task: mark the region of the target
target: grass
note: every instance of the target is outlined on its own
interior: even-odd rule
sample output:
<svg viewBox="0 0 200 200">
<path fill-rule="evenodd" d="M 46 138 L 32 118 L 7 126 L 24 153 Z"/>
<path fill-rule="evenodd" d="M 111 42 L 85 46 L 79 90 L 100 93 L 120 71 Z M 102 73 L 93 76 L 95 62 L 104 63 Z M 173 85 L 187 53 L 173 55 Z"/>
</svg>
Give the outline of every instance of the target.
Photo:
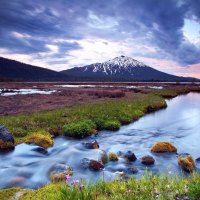
<svg viewBox="0 0 200 200">
<path fill-rule="evenodd" d="M 147 173 L 140 178 L 142 179 L 137 179 L 131 178 L 126 181 L 120 181 L 106 182 L 100 181 L 96 183 L 88 185 L 86 184 L 81 184 L 70 187 L 66 184 L 51 184 L 36 190 L 30 190 L 19 199 L 22 200 L 73 200 L 113 200 L 111 199 L 120 200 L 124 199 L 127 200 L 153 200 L 157 199 L 162 200 L 169 200 L 180 199 L 184 199 L 184 197 L 188 197 L 194 200 L 198 200 L 200 196 L 200 175 L 196 173 L 193 174 L 191 178 L 171 177 L 167 175 L 161 176 L 154 176 Z M 9 197 L 18 189 L 9 189 L 0 191 L 0 198 L 4 195 L 10 194 Z M 4 198 L 1 199 L 4 200 Z"/>
<path fill-rule="evenodd" d="M 10 189 L 6 189 L 0 190 L 0 199 L 3 200 L 7 200 L 12 199 L 13 196 L 18 192 L 22 190 L 23 189 L 17 188 L 8 188 Z"/>
<path fill-rule="evenodd" d="M 163 90 L 144 90 L 143 93 L 156 95 L 160 96 L 164 98 L 172 98 L 177 96 L 178 94 L 179 93 L 175 90 L 165 89 L 161 89 Z"/>
<path fill-rule="evenodd" d="M 14 116 L 0 116 L 0 124 L 6 126 L 11 132 L 14 136 L 16 144 L 24 142 L 29 143 L 35 143 L 42 146 L 42 140 L 46 141 L 45 148 L 52 145 L 52 141 L 50 137 L 49 131 L 56 129 L 64 131 L 61 132 L 69 136 L 87 136 L 95 132 L 94 129 L 95 128 L 99 130 L 105 129 L 110 130 L 114 130 L 118 129 L 121 125 L 129 123 L 135 120 L 144 115 L 147 111 L 152 110 L 157 110 L 166 107 L 166 103 L 164 99 L 158 96 L 150 94 L 143 94 L 139 93 L 131 96 L 132 97 L 127 98 L 108 100 L 104 102 L 93 102 L 85 104 L 77 105 L 73 107 L 53 110 L 54 111 L 40 112 L 29 114 L 25 114 Z"/>
<path fill-rule="evenodd" d="M 66 136 L 79 137 L 83 137 L 88 136 L 92 134 L 92 129 L 93 131 L 96 127 L 96 125 L 93 121 L 89 120 L 83 120 L 85 121 L 80 121 L 75 123 L 71 123 L 66 125 L 64 125 L 64 133 Z"/>
</svg>

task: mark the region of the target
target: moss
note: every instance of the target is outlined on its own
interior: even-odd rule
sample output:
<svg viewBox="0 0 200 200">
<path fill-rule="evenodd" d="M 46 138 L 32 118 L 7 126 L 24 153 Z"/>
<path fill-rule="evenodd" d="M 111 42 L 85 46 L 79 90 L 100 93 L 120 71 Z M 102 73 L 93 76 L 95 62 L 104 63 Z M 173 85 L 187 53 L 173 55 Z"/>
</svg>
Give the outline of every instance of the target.
<svg viewBox="0 0 200 200">
<path fill-rule="evenodd" d="M 83 121 L 82 121 L 74 123 L 68 124 L 64 126 L 64 134 L 67 136 L 79 137 L 83 137 L 91 135 L 94 131 L 94 130 L 96 127 L 95 123 L 90 120 L 85 120 Z"/>
<path fill-rule="evenodd" d="M 35 144 L 42 147 L 46 149 L 52 146 L 53 146 L 54 143 L 52 139 L 50 134 L 48 133 L 47 132 L 45 136 L 43 132 L 43 134 L 39 132 L 35 133 L 32 133 L 32 135 L 27 137 L 24 140 L 23 138 L 23 142 L 27 143 L 28 144 Z"/>
<path fill-rule="evenodd" d="M 46 187 L 39 188 L 39 189 L 27 192 L 26 194 L 22 196 L 20 200 L 31 200 L 29 199 L 34 200 L 58 200 L 62 199 L 61 196 L 60 192 L 61 188 L 65 187 L 67 190 L 68 186 L 66 183 L 66 185 L 58 184 L 51 184 L 49 185 L 44 186 Z"/>
<path fill-rule="evenodd" d="M 65 183 L 66 179 L 66 175 L 69 174 L 71 177 L 73 175 L 73 171 L 67 171 L 65 172 L 58 173 L 56 174 L 52 174 L 51 173 L 50 178 L 52 182 L 53 183 L 57 183 L 61 182 Z"/>
<path fill-rule="evenodd" d="M 109 153 L 109 160 L 112 161 L 118 161 L 118 157 L 117 154 L 113 153 Z"/>
<path fill-rule="evenodd" d="M 155 144 L 154 144 L 151 149 L 151 151 L 156 153 L 169 152 L 177 152 L 177 148 L 175 146 L 168 142 L 159 142 Z"/>
<path fill-rule="evenodd" d="M 8 188 L 10 189 L 6 189 L 0 190 L 0 199 L 3 200 L 8 200 L 12 198 L 16 193 L 22 190 L 23 189 L 17 188 Z"/>
<path fill-rule="evenodd" d="M 13 149 L 15 147 L 14 143 L 10 142 L 6 142 L 0 139 L 0 150 L 4 150 Z"/>
<path fill-rule="evenodd" d="M 192 172 L 193 171 L 195 167 L 195 163 L 192 156 L 190 155 L 187 156 L 183 158 L 180 156 L 178 156 L 178 163 L 182 168 L 184 170 L 188 172 Z"/>
<path fill-rule="evenodd" d="M 111 131 L 118 130 L 119 129 L 121 125 L 119 121 L 115 120 L 110 120 L 106 121 L 104 125 L 104 129 L 109 130 L 113 130 Z"/>
</svg>

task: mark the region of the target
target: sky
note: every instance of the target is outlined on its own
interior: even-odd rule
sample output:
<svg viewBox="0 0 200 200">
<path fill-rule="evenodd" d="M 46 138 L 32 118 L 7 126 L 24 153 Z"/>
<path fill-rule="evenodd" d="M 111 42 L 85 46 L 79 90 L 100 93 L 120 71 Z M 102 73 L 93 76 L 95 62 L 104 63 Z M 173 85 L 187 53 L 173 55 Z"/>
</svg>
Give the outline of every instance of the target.
<svg viewBox="0 0 200 200">
<path fill-rule="evenodd" d="M 20 61 L 26 63 L 59 71 L 74 67 L 81 66 L 98 62 L 103 62 L 121 55 L 129 56 L 154 68 L 169 73 L 184 76 L 200 77 L 200 0 L 33 0 L 0 0 L 0 56 Z"/>
</svg>

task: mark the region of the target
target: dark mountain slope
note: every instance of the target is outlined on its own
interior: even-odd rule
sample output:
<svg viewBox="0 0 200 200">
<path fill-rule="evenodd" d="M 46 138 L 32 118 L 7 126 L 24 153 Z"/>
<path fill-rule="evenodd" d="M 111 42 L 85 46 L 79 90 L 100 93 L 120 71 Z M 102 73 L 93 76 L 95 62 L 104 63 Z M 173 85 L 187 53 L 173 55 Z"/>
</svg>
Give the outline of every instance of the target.
<svg viewBox="0 0 200 200">
<path fill-rule="evenodd" d="M 74 76 L 91 78 L 92 79 L 96 78 L 101 79 L 105 79 L 129 81 L 194 81 L 197 79 L 185 77 L 181 77 L 165 73 L 157 70 L 129 57 L 124 56 L 120 56 L 113 59 L 103 63 L 97 63 L 89 65 L 82 67 L 77 67 L 70 69 L 62 71 L 63 74 Z"/>
</svg>

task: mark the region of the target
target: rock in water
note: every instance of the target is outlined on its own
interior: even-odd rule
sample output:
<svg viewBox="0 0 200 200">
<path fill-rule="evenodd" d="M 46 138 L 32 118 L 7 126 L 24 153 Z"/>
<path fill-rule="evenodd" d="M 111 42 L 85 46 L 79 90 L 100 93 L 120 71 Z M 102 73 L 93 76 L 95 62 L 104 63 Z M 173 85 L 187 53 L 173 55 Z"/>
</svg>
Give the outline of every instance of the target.
<svg viewBox="0 0 200 200">
<path fill-rule="evenodd" d="M 54 183 L 65 182 L 66 180 L 66 176 L 67 174 L 71 176 L 73 175 L 73 169 L 71 167 L 64 165 L 66 164 L 59 163 L 51 167 L 50 172 L 49 170 L 49 175 L 52 182 Z"/>
<path fill-rule="evenodd" d="M 101 170 L 105 167 L 104 166 L 101 162 L 94 160 L 90 160 L 89 164 L 89 168 L 92 170 L 97 171 Z"/>
<path fill-rule="evenodd" d="M 195 167 L 195 163 L 193 157 L 191 155 L 187 155 L 184 157 L 183 155 L 179 155 L 178 158 L 178 163 L 182 168 L 184 170 L 188 172 L 192 172 L 193 171 Z"/>
<path fill-rule="evenodd" d="M 155 144 L 154 144 L 151 149 L 151 151 L 157 153 L 172 152 L 177 152 L 177 148 L 175 146 L 168 142 L 159 142 Z"/>
<path fill-rule="evenodd" d="M 99 145 L 97 141 L 95 139 L 94 141 L 84 142 L 82 143 L 86 148 L 91 149 L 99 149 Z"/>
<path fill-rule="evenodd" d="M 117 154 L 111 152 L 110 154 L 109 152 L 109 160 L 112 161 L 118 161 L 119 159 L 117 155 Z"/>
<path fill-rule="evenodd" d="M 142 162 L 141 160 L 142 164 L 149 165 L 153 165 L 155 161 L 155 159 L 151 156 L 147 155 L 147 156 L 142 157 Z"/>
<path fill-rule="evenodd" d="M 13 149 L 15 147 L 14 142 L 14 138 L 12 134 L 3 126 L 0 126 L 0 150 L 4 150 Z"/>
<path fill-rule="evenodd" d="M 135 161 L 137 159 L 135 155 L 132 151 L 127 151 L 125 155 L 123 156 L 129 161 Z"/>
<path fill-rule="evenodd" d="M 106 164 L 109 160 L 109 158 L 106 152 L 106 151 L 101 150 L 103 151 L 100 153 L 100 159 L 99 157 L 98 161 L 104 163 L 102 164 Z"/>
</svg>

